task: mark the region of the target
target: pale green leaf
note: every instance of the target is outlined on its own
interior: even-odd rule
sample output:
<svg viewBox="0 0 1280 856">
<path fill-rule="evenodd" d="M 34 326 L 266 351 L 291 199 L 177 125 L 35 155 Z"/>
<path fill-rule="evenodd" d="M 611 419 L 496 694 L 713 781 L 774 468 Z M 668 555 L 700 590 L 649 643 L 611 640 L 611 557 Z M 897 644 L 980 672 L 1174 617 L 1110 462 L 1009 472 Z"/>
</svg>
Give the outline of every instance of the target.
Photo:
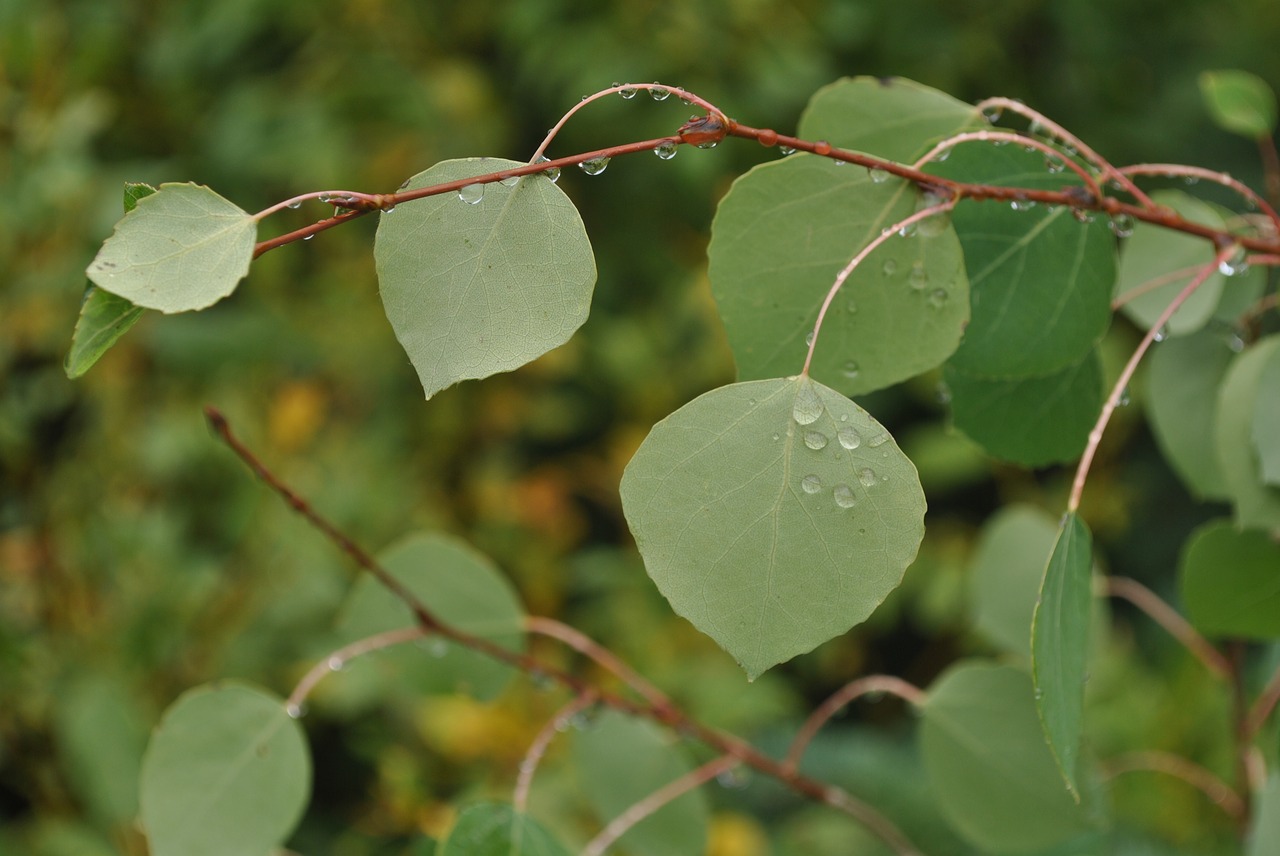
<svg viewBox="0 0 1280 856">
<path fill-rule="evenodd" d="M 1214 435 L 1218 458 L 1223 474 L 1225 490 L 1235 505 L 1236 521 L 1241 527 L 1280 531 L 1280 488 L 1264 483 L 1252 438 L 1255 411 L 1265 371 L 1271 361 L 1280 358 L 1280 335 L 1272 335 L 1257 342 L 1234 360 L 1219 392 Z"/>
<path fill-rule="evenodd" d="M 669 734 L 650 723 L 609 711 L 598 716 L 587 729 L 574 733 L 573 758 L 583 790 L 601 824 L 612 820 L 635 803 L 691 771 L 693 767 Z M 705 853 L 709 812 L 705 793 L 695 789 L 669 803 L 627 832 L 619 841 L 620 848 L 637 856 L 666 856 L 679 853 Z"/>
<path fill-rule="evenodd" d="M 518 812 L 511 805 L 494 802 L 483 802 L 469 805 L 463 808 L 446 840 L 441 843 L 438 849 L 439 856 L 568 856 L 568 851 L 549 833 L 528 815 Z"/>
<path fill-rule="evenodd" d="M 841 269 L 882 230 L 914 212 L 921 196 L 913 185 L 893 177 L 876 183 L 864 169 L 809 155 L 798 155 L 758 166 L 737 180 L 718 207 L 708 251 L 710 280 L 741 380 L 793 375 L 802 368 L 818 311 Z M 967 283 L 958 239 L 942 218 L 930 218 L 910 237 L 893 236 L 864 260 L 842 286 L 824 319 L 811 368 L 812 377 L 851 396 L 888 386 L 939 365 L 955 350 L 969 316 Z"/>
<path fill-rule="evenodd" d="M 1280 638 L 1280 546 L 1264 532 L 1257 530 L 1240 530 L 1228 521 L 1213 521 L 1199 528 L 1187 542 L 1180 563 L 1180 583 L 1182 599 L 1190 621 L 1206 635 L 1258 639 Z"/>
<path fill-rule="evenodd" d="M 1262 369 L 1258 385 L 1258 396 L 1253 415 L 1251 427 L 1251 444 L 1259 460 L 1262 481 L 1271 488 L 1280 488 L 1280 352 L 1273 352 Z"/>
<path fill-rule="evenodd" d="M 1080 789 L 1077 766 L 1083 723 L 1084 696 L 1092 606 L 1091 572 L 1092 562 L 1090 532 L 1078 515 L 1072 512 L 1064 519 L 1044 576 L 1032 623 L 1032 667 L 1037 711 L 1053 756 L 1070 792 L 1078 799 Z"/>
<path fill-rule="evenodd" d="M 883 78 L 861 76 L 838 80 L 818 90 L 810 100 L 798 124 L 798 136 L 811 140 L 825 139 L 833 145 L 904 163 L 911 162 L 930 145 L 943 138 L 983 126 L 985 122 L 974 106 L 962 102 L 943 92 L 901 77 Z"/>
<path fill-rule="evenodd" d="M 972 318 L 962 344 L 948 363 L 972 375 L 1007 379 L 1047 375 L 1079 364 L 1101 339 L 1111 320 L 1110 300 L 1116 276 L 1115 241 L 1104 222 L 1078 223 L 1066 207 L 1015 210 L 1010 204 L 987 201 L 961 201 L 952 217 L 962 245 L 971 289 Z M 1078 185 L 1072 173 L 1048 173 L 1042 153 L 1026 153 L 1021 147 L 968 144 L 957 147 L 947 162 L 929 166 L 936 173 L 958 180 L 1053 190 Z"/>
<path fill-rule="evenodd" d="M 825 641 L 866 619 L 898 583 L 917 551 L 923 532 L 924 499 L 915 469 L 879 423 L 851 400 L 807 377 L 737 383 L 704 394 L 655 426 L 624 472 L 621 489 L 624 510 L 649 574 L 674 609 L 727 650 L 752 677 Z"/>
<path fill-rule="evenodd" d="M 1029 658 L 1032 620 L 1047 560 L 1052 553 L 1059 531 L 1058 523 L 1044 511 L 1028 505 L 1008 505 L 992 516 L 985 525 L 971 561 L 969 574 L 976 628 L 992 642 L 1022 658 Z"/>
<path fill-rule="evenodd" d="M 256 243 L 256 222 L 252 216 L 201 184 L 162 184 L 158 192 L 140 199 L 135 209 L 124 216 L 87 270 L 88 278 L 97 286 L 142 307 L 173 313 L 206 308 L 230 294 L 248 271 Z"/>
<path fill-rule="evenodd" d="M 466 544 L 440 534 L 416 534 L 404 538 L 379 554 L 378 561 L 439 619 L 462 630 L 487 638 L 515 652 L 523 648 L 523 610 L 513 586 L 490 560 Z M 510 676 L 510 668 L 478 653 L 437 639 L 427 639 L 420 645 L 406 645 L 352 661 L 342 674 L 332 677 L 341 700 L 345 681 L 360 682 L 370 670 L 381 676 L 382 681 L 369 681 L 369 690 L 376 694 L 378 684 L 402 688 L 416 694 L 463 692 L 488 700 L 502 690 Z M 410 608 L 368 574 L 358 580 L 340 613 L 338 632 L 344 644 L 416 623 Z"/>
<path fill-rule="evenodd" d="M 1269 778 L 1264 789 L 1258 795 L 1254 807 L 1252 820 L 1248 836 L 1247 856 L 1273 856 L 1280 851 L 1280 773 L 1273 773 Z"/>
<path fill-rule="evenodd" d="M 1103 382 L 1101 364 L 1096 352 L 1088 353 L 1076 364 L 1045 376 L 1001 380 L 972 375 L 950 362 L 944 367 L 944 381 L 947 386 L 955 426 L 995 457 L 1030 467 L 1040 466 L 1074 459 L 1081 453 L 1103 403 Z"/>
<path fill-rule="evenodd" d="M 137 782 L 148 735 L 149 719 L 137 697 L 120 677 L 88 669 L 75 674 L 56 690 L 54 733 L 66 782 L 96 820 L 104 826 L 132 822 L 137 813 L 138 795 L 133 783 Z"/>
<path fill-rule="evenodd" d="M 1203 71 L 1199 78 L 1200 89 L 1206 105 L 1214 121 L 1223 129 L 1252 139 L 1267 136 L 1274 131 L 1277 121 L 1277 105 L 1275 92 L 1261 77 L 1242 70 Z"/>
<path fill-rule="evenodd" d="M 564 192 L 542 175 L 522 177 L 513 187 L 498 182 L 485 185 L 479 202 L 470 205 L 453 192 L 410 202 L 382 214 L 375 245 L 377 275 L 386 314 L 418 374 L 427 397 L 465 379 L 478 379 L 519 367 L 567 341 L 587 317 L 596 275 L 591 247 L 578 212 Z M 523 165 L 514 161 L 486 158 L 444 161 L 411 178 L 404 188 L 410 190 Z"/>
<path fill-rule="evenodd" d="M 1139 326 L 1149 329 L 1170 303 L 1205 266 L 1213 263 L 1216 251 L 1213 243 L 1202 238 L 1140 221 L 1123 245 L 1116 291 L 1118 297 L 1126 298 L 1121 310 Z M 1186 300 L 1168 321 L 1168 333 L 1177 337 L 1198 330 L 1212 318 L 1223 294 L 1225 277 L 1215 271 Z M 1175 211 L 1186 220 L 1220 230 L 1227 228 L 1223 217 L 1215 207 L 1180 191 L 1166 190 L 1151 194 L 1154 201 Z"/>
<path fill-rule="evenodd" d="M 942 809 L 952 824 L 984 853 L 1017 854 L 1052 847 L 1088 830 L 1084 809 L 1075 803 L 1065 788 L 1038 721 L 1031 679 L 1019 669 L 964 661 L 948 669 L 929 690 L 919 734 L 924 763 Z"/>
<path fill-rule="evenodd" d="M 1147 391 L 1144 402 L 1153 433 L 1167 460 L 1186 486 L 1196 495 L 1208 499 L 1226 499 L 1222 470 L 1215 450 L 1213 434 L 1217 393 L 1234 355 L 1224 335 L 1213 330 L 1202 330 L 1190 335 L 1174 338 L 1153 347 L 1148 358 Z"/>
<path fill-rule="evenodd" d="M 152 737 L 143 760 L 140 797 L 142 826 L 154 856 L 265 856 L 285 841 L 301 816 L 310 790 L 310 758 L 303 733 L 297 722 L 286 714 L 283 701 L 246 685 L 218 683 L 199 687 L 185 693 L 168 709 Z"/>
</svg>

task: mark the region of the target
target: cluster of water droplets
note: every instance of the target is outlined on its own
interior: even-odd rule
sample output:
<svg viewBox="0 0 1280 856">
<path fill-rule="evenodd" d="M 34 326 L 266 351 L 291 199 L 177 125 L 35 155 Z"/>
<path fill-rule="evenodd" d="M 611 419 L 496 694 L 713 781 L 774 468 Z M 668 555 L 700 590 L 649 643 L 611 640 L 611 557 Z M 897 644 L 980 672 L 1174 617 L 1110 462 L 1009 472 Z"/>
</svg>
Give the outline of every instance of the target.
<svg viewBox="0 0 1280 856">
<path fill-rule="evenodd" d="M 839 447 L 834 454 L 837 459 L 842 455 L 841 450 L 854 451 L 865 445 L 874 448 L 888 442 L 888 434 L 882 430 L 865 440 L 861 432 L 850 423 L 848 414 L 841 415 L 835 434 L 831 435 L 816 427 L 815 423 L 826 411 L 817 392 L 811 384 L 803 384 L 797 392 L 792 414 L 793 418 L 802 428 L 800 436 L 806 448 L 815 452 L 823 452 L 834 443 Z M 849 484 L 841 482 L 828 486 L 817 472 L 809 472 L 799 479 L 800 490 L 807 495 L 829 494 L 832 502 L 840 509 L 852 508 L 858 503 L 857 491 Z M 856 472 L 857 483 L 865 490 L 887 481 L 887 476 L 877 474 L 871 467 L 863 467 Z M 772 439 L 777 440 L 780 436 L 775 433 Z"/>
</svg>

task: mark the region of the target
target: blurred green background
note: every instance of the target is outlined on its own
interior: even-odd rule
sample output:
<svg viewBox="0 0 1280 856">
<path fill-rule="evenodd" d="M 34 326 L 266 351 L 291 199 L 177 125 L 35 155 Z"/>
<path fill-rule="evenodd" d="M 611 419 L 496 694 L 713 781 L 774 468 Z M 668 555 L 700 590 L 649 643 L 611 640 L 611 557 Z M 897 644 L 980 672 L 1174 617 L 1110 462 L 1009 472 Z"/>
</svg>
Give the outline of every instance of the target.
<svg viewBox="0 0 1280 856">
<path fill-rule="evenodd" d="M 664 162 L 642 155 L 616 161 L 601 178 L 566 173 L 559 184 L 581 207 L 601 271 L 590 321 L 571 343 L 518 372 L 451 389 L 427 403 L 381 311 L 370 253 L 373 217 L 263 256 L 234 297 L 197 316 L 147 316 L 85 377 L 72 383 L 62 369 L 89 261 L 120 215 L 123 181 L 206 183 L 250 212 L 307 189 L 389 190 L 442 158 L 473 156 L 527 157 L 567 107 L 611 82 L 660 80 L 695 91 L 750 125 L 790 130 L 813 90 L 845 74 L 905 75 L 969 101 L 996 94 L 1021 98 L 1074 130 L 1115 161 L 1191 161 L 1258 182 L 1250 143 L 1214 130 L 1200 105 L 1195 76 L 1206 68 L 1244 68 L 1280 84 L 1280 8 L 1273 0 L 948 3 L 940 0 L 589 4 L 578 0 L 299 3 L 282 0 L 0 0 L 0 598 L 0 854 L 145 854 L 135 823 L 137 766 L 150 727 L 179 691 L 219 676 L 251 679 L 284 695 L 317 657 L 352 577 L 343 559 L 261 487 L 206 431 L 200 407 L 215 404 L 270 465 L 362 543 L 376 550 L 412 529 L 442 529 L 470 540 L 508 571 L 532 613 L 554 615 L 601 639 L 705 719 L 765 740 L 846 679 L 881 670 L 924 684 L 960 653 L 984 650 L 965 633 L 963 570 L 977 527 L 999 504 L 1020 499 L 1060 511 L 1068 473 L 1025 473 L 987 463 L 947 429 L 932 377 L 877 396 L 871 405 L 917 461 L 930 498 L 930 536 L 905 586 L 869 624 L 748 686 L 726 656 L 669 612 L 634 555 L 616 494 L 622 467 L 654 421 L 734 374 L 705 281 L 705 245 L 715 202 L 736 175 L 774 153 L 740 140 Z M 374 710 L 348 711 L 319 695 L 306 723 L 317 759 L 316 797 L 292 846 L 304 853 L 396 853 L 422 833 L 439 834 L 459 798 L 509 789 L 524 746 L 561 699 L 518 684 L 495 706 L 405 694 Z M 1106 564 L 1169 593 L 1177 549 L 1191 526 L 1213 512 L 1190 501 L 1156 454 L 1136 407 L 1114 425 L 1085 501 Z M 1122 680 L 1151 683 L 1149 709 L 1117 712 L 1138 745 L 1181 749 L 1212 765 L 1222 704 L 1159 634 L 1121 614 Z M 846 840 L 809 815 L 753 808 L 725 799 L 712 835 L 717 854 L 838 853 Z M 689 115 L 676 101 L 593 104 L 560 135 L 552 156 L 669 133 Z M 1213 849 L 1227 827 L 1186 788 L 1147 781 L 1119 799 L 1176 845 Z M 909 723 L 890 702 L 855 707 L 847 728 L 869 781 L 900 767 Z M 318 204 L 268 220 L 267 235 L 323 215 Z M 552 766 L 541 801 L 556 805 L 562 784 Z M 1113 354 L 1135 338 L 1117 321 Z"/>
</svg>

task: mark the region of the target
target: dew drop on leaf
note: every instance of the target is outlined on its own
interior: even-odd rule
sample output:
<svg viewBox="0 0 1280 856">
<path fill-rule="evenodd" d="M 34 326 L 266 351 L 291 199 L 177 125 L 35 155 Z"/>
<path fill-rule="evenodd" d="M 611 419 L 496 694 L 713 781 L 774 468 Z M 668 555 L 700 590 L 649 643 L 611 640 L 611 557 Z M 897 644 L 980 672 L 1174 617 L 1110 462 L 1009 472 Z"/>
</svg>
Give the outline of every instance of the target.
<svg viewBox="0 0 1280 856">
<path fill-rule="evenodd" d="M 856 503 L 856 498 L 853 490 L 848 484 L 838 484 L 833 490 L 833 498 L 835 503 L 838 507 L 846 509 L 853 507 Z"/>
<path fill-rule="evenodd" d="M 821 450 L 827 446 L 829 439 L 825 434 L 820 431 L 815 431 L 811 430 L 805 432 L 804 437 L 805 445 L 812 450 Z"/>
<path fill-rule="evenodd" d="M 880 184 L 888 180 L 890 174 L 885 170 L 877 168 L 868 168 L 868 174 L 870 179 L 873 183 Z"/>
<path fill-rule="evenodd" d="M 924 290 L 928 283 L 928 276 L 923 260 L 917 260 L 913 263 L 911 271 L 908 277 L 908 283 L 911 288 L 918 291 Z"/>
<path fill-rule="evenodd" d="M 860 372 L 859 364 L 853 360 L 847 360 L 842 367 L 842 372 L 845 377 L 851 379 L 856 379 Z"/>
<path fill-rule="evenodd" d="M 886 432 L 881 432 L 874 436 L 868 441 L 868 445 L 873 448 L 876 448 L 886 443 L 890 437 Z"/>
<path fill-rule="evenodd" d="M 897 266 L 897 260 L 890 258 L 885 261 L 882 267 L 882 271 L 885 276 L 891 276 L 896 272 Z"/>
<path fill-rule="evenodd" d="M 854 427 L 846 425 L 840 428 L 837 434 L 837 438 L 840 445 L 847 450 L 855 450 L 861 445 L 862 439 L 860 434 Z"/>
<path fill-rule="evenodd" d="M 654 148 L 654 152 L 657 157 L 663 160 L 670 160 L 676 156 L 678 149 L 677 145 L 671 141 L 665 141 Z"/>
<path fill-rule="evenodd" d="M 817 393 L 810 382 L 806 381 L 799 386 L 793 408 L 793 417 L 798 424 L 809 425 L 818 419 L 824 411 L 824 407 Z"/>
<path fill-rule="evenodd" d="M 484 193 L 484 188 L 483 184 L 473 184 L 462 187 L 458 192 L 458 197 L 464 202 L 471 205 L 475 205 L 482 201 Z"/>
<path fill-rule="evenodd" d="M 858 476 L 859 482 L 865 487 L 870 487 L 877 483 L 877 477 L 874 471 L 870 468 L 864 468 L 859 471 Z"/>
<path fill-rule="evenodd" d="M 810 474 L 803 477 L 801 481 L 801 487 L 804 492 L 810 494 L 817 494 L 822 488 L 822 482 L 819 476 L 815 474 Z"/>
<path fill-rule="evenodd" d="M 938 287 L 931 292 L 928 299 L 931 306 L 935 308 L 941 308 L 947 301 L 949 296 L 947 290 Z"/>
</svg>

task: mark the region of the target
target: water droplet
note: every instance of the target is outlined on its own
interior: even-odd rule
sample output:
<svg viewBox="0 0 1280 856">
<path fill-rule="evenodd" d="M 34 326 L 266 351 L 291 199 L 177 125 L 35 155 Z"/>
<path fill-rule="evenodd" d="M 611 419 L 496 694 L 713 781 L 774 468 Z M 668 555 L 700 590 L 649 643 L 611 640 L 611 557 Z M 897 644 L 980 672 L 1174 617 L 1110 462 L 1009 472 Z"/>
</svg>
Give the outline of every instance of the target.
<svg viewBox="0 0 1280 856">
<path fill-rule="evenodd" d="M 741 790 L 746 788 L 750 784 L 751 778 L 750 771 L 743 766 L 739 765 L 724 771 L 717 775 L 716 779 L 718 784 L 727 789 L 736 790 Z"/>
<path fill-rule="evenodd" d="M 952 399 L 952 393 L 948 384 L 941 380 L 937 386 L 935 394 L 936 399 L 940 404 L 945 405 L 950 403 Z"/>
<path fill-rule="evenodd" d="M 931 306 L 935 308 L 941 308 L 947 302 L 949 295 L 945 289 L 938 288 L 931 291 L 928 300 Z"/>
<path fill-rule="evenodd" d="M 304 704 L 292 703 L 287 704 L 285 709 L 286 715 L 293 719 L 299 719 L 305 715 L 306 711 L 306 707 Z"/>
<path fill-rule="evenodd" d="M 709 140 L 702 143 L 697 144 L 697 148 L 706 150 L 713 149 L 718 145 L 719 140 Z"/>
<path fill-rule="evenodd" d="M 1168 324 L 1164 324 L 1153 332 L 1152 339 L 1153 342 L 1158 343 L 1165 341 L 1169 337 L 1170 331 Z"/>
<path fill-rule="evenodd" d="M 342 657 L 334 655 L 330 657 L 327 662 L 328 669 L 335 672 L 340 671 L 346 666 L 346 662 Z"/>
<path fill-rule="evenodd" d="M 771 436 L 771 441 L 776 442 L 780 439 L 780 435 L 778 432 L 774 432 Z"/>
<path fill-rule="evenodd" d="M 780 146 L 779 151 L 781 155 L 786 156 L 794 154 L 797 150 L 795 148 L 788 146 Z"/>
<path fill-rule="evenodd" d="M 997 106 L 990 106 L 983 108 L 982 113 L 984 119 L 990 124 L 996 123 L 1001 117 L 1003 111 L 1001 107 Z"/>
<path fill-rule="evenodd" d="M 908 284 L 914 290 L 921 291 L 927 287 L 929 278 L 923 260 L 917 260 L 913 262 L 911 271 L 908 277 Z"/>
<path fill-rule="evenodd" d="M 1034 695 L 1035 699 L 1040 700 L 1044 698 L 1044 692 L 1042 688 L 1037 687 L 1034 691 Z"/>
<path fill-rule="evenodd" d="M 1183 177 L 1182 182 L 1187 186 L 1193 186 L 1199 183 L 1199 176 L 1189 175 Z"/>
<path fill-rule="evenodd" d="M 584 172 L 589 175 L 594 176 L 601 174 L 605 171 L 610 161 L 609 157 L 599 157 L 579 162 L 578 167 Z"/>
<path fill-rule="evenodd" d="M 1228 348 L 1235 353 L 1241 353 L 1245 348 L 1246 343 L 1243 337 L 1238 332 L 1232 332 L 1228 337 L 1226 343 Z"/>
<path fill-rule="evenodd" d="M 813 150 L 815 154 L 822 156 L 829 155 L 832 149 L 831 145 L 826 140 L 819 140 L 814 145 Z"/>
<path fill-rule="evenodd" d="M 849 314 L 855 314 L 859 311 L 856 303 L 851 297 L 846 304 L 846 309 Z"/>
<path fill-rule="evenodd" d="M 885 170 L 878 168 L 868 168 L 868 176 L 873 183 L 878 184 L 884 183 L 890 177 L 890 173 Z"/>
<path fill-rule="evenodd" d="M 559 167 L 554 167 L 546 170 L 541 174 L 545 175 L 553 184 L 558 181 L 561 172 Z M 550 162 L 550 158 L 543 156 L 539 158 L 538 163 Z"/>
<path fill-rule="evenodd" d="M 666 100 L 671 94 L 669 89 L 655 85 L 659 82 L 654 81 L 654 86 L 650 88 L 649 92 L 653 100 L 660 102 Z"/>
<path fill-rule="evenodd" d="M 507 187 L 514 187 L 520 182 L 520 176 L 508 176 L 501 179 L 499 183 Z"/>
<path fill-rule="evenodd" d="M 1131 396 L 1128 387 L 1126 387 L 1122 390 L 1117 402 L 1117 407 L 1127 407 L 1131 402 Z"/>
<path fill-rule="evenodd" d="M 857 430 L 851 426 L 845 426 L 840 428 L 837 434 L 837 440 L 842 447 L 848 450 L 856 450 L 861 444 L 862 440 L 861 436 Z"/>
<path fill-rule="evenodd" d="M 943 209 L 918 222 L 918 230 L 920 235 L 924 237 L 934 237 L 943 233 L 950 224 L 950 212 Z M 924 193 L 917 199 L 916 210 L 918 212 L 937 206 L 946 200 L 941 197 L 932 193 Z"/>
<path fill-rule="evenodd" d="M 396 207 L 393 203 L 380 209 L 382 214 L 389 214 L 394 212 Z"/>
<path fill-rule="evenodd" d="M 815 335 L 813 331 L 811 331 L 805 335 L 805 344 L 807 347 L 811 347 L 814 341 Z"/>
<path fill-rule="evenodd" d="M 802 381 L 798 389 L 793 407 L 793 417 L 796 422 L 802 425 L 809 425 L 816 421 L 824 411 L 824 407 L 818 395 L 811 382 L 806 379 Z"/>
<path fill-rule="evenodd" d="M 632 87 L 625 87 L 620 89 L 618 93 L 623 100 L 631 100 L 636 96 L 637 90 Z M 613 83 L 615 87 L 620 86 L 620 83 Z"/>
<path fill-rule="evenodd" d="M 1072 208 L 1072 214 L 1075 219 L 1082 224 L 1090 224 L 1094 222 L 1096 218 L 1096 213 L 1090 210 Z"/>
<path fill-rule="evenodd" d="M 804 443 L 809 449 L 817 451 L 826 447 L 828 443 L 828 437 L 820 431 L 811 431 L 805 431 L 804 438 Z"/>
<path fill-rule="evenodd" d="M 837 506 L 844 509 L 848 509 L 856 505 L 856 498 L 853 490 L 848 484 L 839 484 L 834 487 L 833 492 L 833 498 Z"/>
<path fill-rule="evenodd" d="M 670 160 L 676 156 L 678 149 L 677 144 L 671 141 L 665 141 L 654 148 L 654 152 L 657 157 L 663 160 Z"/>
<path fill-rule="evenodd" d="M 331 195 L 326 193 L 322 193 L 317 196 L 317 200 L 322 203 L 329 203 L 333 197 Z"/>
<path fill-rule="evenodd" d="M 1120 213 L 1113 216 L 1109 222 L 1109 226 L 1112 232 L 1119 238 L 1128 238 L 1133 234 L 1135 223 L 1133 217 L 1126 213 Z"/>
<path fill-rule="evenodd" d="M 945 162 L 951 156 L 952 148 L 945 148 L 938 152 L 934 158 L 934 162 L 939 163 Z"/>
<path fill-rule="evenodd" d="M 898 235 L 902 237 L 910 237 L 916 233 L 918 228 L 918 222 L 912 222 L 903 225 L 898 230 Z"/>
<path fill-rule="evenodd" d="M 897 266 L 897 260 L 892 258 L 885 260 L 882 267 L 882 271 L 885 276 L 891 276 L 896 272 Z"/>
<path fill-rule="evenodd" d="M 858 476 L 859 482 L 865 487 L 870 487 L 876 484 L 877 478 L 875 472 L 870 468 L 864 468 L 859 471 Z"/>
<path fill-rule="evenodd" d="M 304 241 L 308 241 L 312 240 L 315 236 L 315 235 L 316 234 L 313 233 L 306 235 L 303 238 Z M 114 274 L 111 275 L 114 276 Z"/>
<path fill-rule="evenodd" d="M 1236 245 L 1231 255 L 1219 262 L 1218 270 L 1225 276 L 1236 276 L 1245 273 L 1248 269 L 1247 254 L 1245 248 L 1241 245 Z"/>
<path fill-rule="evenodd" d="M 291 209 L 297 209 L 301 207 L 302 201 L 295 201 L 288 204 L 287 207 Z"/>
<path fill-rule="evenodd" d="M 1021 198 L 1011 199 L 1010 206 L 1014 211 L 1025 211 L 1033 209 L 1036 204 L 1034 200 L 1032 200 Z"/>
<path fill-rule="evenodd" d="M 842 367 L 842 374 L 849 379 L 855 379 L 859 376 L 860 370 L 859 364 L 853 360 L 847 360 Z"/>
<path fill-rule="evenodd" d="M 462 187 L 458 192 L 458 197 L 464 202 L 471 205 L 479 204 L 482 201 L 484 193 L 484 184 L 472 184 Z"/>
<path fill-rule="evenodd" d="M 868 445 L 873 448 L 876 448 L 886 443 L 889 439 L 889 435 L 885 432 L 881 431 L 881 432 L 872 437 L 868 442 Z"/>
<path fill-rule="evenodd" d="M 815 474 L 810 474 L 803 477 L 801 481 L 801 487 L 804 492 L 810 494 L 814 494 L 818 492 L 822 489 L 822 483 L 820 477 Z"/>
<path fill-rule="evenodd" d="M 1065 162 L 1060 158 L 1056 156 L 1046 154 L 1044 163 L 1046 171 L 1052 174 L 1057 174 L 1065 171 Z"/>
</svg>

